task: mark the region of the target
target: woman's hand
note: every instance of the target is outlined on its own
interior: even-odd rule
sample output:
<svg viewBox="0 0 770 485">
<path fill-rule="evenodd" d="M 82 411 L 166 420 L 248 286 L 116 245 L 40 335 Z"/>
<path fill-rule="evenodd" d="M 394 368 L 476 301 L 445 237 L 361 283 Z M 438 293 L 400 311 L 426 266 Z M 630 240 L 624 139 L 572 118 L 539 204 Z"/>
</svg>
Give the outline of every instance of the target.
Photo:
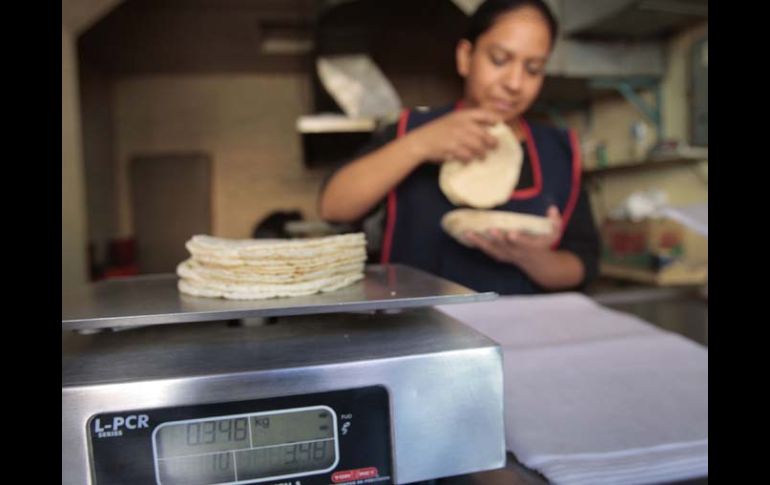
<svg viewBox="0 0 770 485">
<path fill-rule="evenodd" d="M 525 266 L 528 261 L 536 260 L 540 254 L 551 251 L 551 247 L 560 238 L 562 221 L 558 208 L 552 205 L 547 212 L 547 217 L 553 225 L 553 232 L 548 236 L 528 234 L 520 231 L 493 229 L 489 230 L 485 233 L 473 232 L 464 233 L 464 238 L 474 246 L 482 251 L 495 260 L 520 266 Z"/>
<path fill-rule="evenodd" d="M 497 115 L 489 111 L 477 108 L 457 110 L 438 119 L 424 125 L 410 132 L 405 138 L 411 138 L 411 142 L 421 150 L 420 158 L 436 163 L 442 162 L 448 159 L 458 159 L 464 162 L 484 158 L 487 152 L 497 146 L 497 139 L 488 133 L 488 128 L 501 120 Z"/>
</svg>

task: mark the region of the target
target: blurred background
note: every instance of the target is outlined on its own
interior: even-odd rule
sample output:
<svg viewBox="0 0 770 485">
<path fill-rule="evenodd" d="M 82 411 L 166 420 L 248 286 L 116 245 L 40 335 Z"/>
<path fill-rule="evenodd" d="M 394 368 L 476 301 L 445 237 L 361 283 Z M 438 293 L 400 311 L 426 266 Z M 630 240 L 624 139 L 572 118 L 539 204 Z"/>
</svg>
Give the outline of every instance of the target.
<svg viewBox="0 0 770 485">
<path fill-rule="evenodd" d="M 400 107 L 439 106 L 460 98 L 461 84 L 454 67 L 454 47 L 477 0 L 62 0 L 62 287 L 119 276 L 172 271 L 187 255 L 183 244 L 194 233 L 228 237 L 299 237 L 344 231 L 318 221 L 316 201 L 320 184 L 337 162 L 350 156 L 374 133 L 392 120 Z M 582 143 L 585 183 L 604 242 L 601 285 L 626 280 L 652 285 L 705 285 L 707 280 L 708 118 L 708 5 L 706 1 L 664 0 L 553 0 L 549 2 L 560 21 L 561 32 L 542 93 L 530 116 L 577 130 Z M 376 93 L 377 103 L 366 105 L 355 93 Z"/>
</svg>

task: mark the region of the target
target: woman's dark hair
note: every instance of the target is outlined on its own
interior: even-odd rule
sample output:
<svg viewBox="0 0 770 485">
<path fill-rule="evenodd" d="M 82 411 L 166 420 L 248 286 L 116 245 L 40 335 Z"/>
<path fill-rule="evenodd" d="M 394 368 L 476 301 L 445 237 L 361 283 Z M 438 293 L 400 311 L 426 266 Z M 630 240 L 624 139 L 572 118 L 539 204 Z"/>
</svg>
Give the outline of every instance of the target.
<svg viewBox="0 0 770 485">
<path fill-rule="evenodd" d="M 551 42 L 551 49 L 554 45 L 558 34 L 558 23 L 547 4 L 542 0 L 487 0 L 479 6 L 469 19 L 468 29 L 463 37 L 472 43 L 476 42 L 477 38 L 489 29 L 497 19 L 501 15 L 514 10 L 525 7 L 532 7 L 539 11 L 545 19 L 550 32 Z"/>
</svg>

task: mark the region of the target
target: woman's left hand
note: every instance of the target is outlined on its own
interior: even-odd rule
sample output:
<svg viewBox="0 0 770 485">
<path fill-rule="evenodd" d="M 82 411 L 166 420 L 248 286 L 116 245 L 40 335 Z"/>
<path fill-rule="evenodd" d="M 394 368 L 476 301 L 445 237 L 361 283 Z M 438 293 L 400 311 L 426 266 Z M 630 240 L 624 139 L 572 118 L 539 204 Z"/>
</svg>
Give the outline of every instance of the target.
<svg viewBox="0 0 770 485">
<path fill-rule="evenodd" d="M 553 230 L 550 235 L 534 235 L 519 231 L 509 230 L 491 229 L 484 233 L 474 232 L 466 232 L 463 237 L 473 246 L 479 249 L 495 260 L 502 262 L 520 265 L 528 259 L 542 252 L 550 251 L 552 246 L 560 238 L 562 221 L 558 208 L 552 205 L 548 209 L 546 216 L 552 222 Z"/>
</svg>

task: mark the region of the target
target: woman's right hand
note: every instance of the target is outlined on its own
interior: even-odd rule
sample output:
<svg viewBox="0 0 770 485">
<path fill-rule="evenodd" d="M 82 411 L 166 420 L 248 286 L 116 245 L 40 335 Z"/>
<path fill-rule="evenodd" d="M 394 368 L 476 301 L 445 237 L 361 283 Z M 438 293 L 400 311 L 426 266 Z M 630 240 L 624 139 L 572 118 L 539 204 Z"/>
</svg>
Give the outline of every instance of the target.
<svg viewBox="0 0 770 485">
<path fill-rule="evenodd" d="M 458 110 L 441 117 L 410 132 L 406 137 L 411 137 L 414 144 L 420 148 L 423 160 L 439 163 L 449 159 L 457 159 L 463 162 L 484 158 L 487 152 L 497 146 L 497 139 L 488 133 L 488 128 L 501 120 L 497 115 L 489 111 L 477 108 Z"/>
</svg>

